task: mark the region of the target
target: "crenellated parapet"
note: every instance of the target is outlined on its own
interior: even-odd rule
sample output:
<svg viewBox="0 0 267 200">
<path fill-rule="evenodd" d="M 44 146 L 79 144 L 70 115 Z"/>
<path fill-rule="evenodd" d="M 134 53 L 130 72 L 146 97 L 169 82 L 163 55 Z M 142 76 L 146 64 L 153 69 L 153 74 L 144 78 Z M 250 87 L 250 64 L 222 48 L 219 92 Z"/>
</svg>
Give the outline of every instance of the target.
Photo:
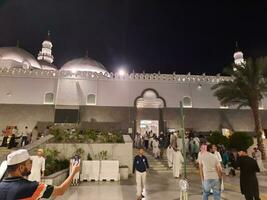
<svg viewBox="0 0 267 200">
<path fill-rule="evenodd" d="M 227 80 L 231 80 L 231 77 L 216 75 L 218 76 L 208 76 L 204 74 L 200 75 L 193 75 L 189 74 L 185 75 L 181 75 L 173 73 L 173 74 L 148 73 L 133 73 L 121 75 L 118 73 L 110 73 L 106 72 L 106 73 L 89 72 L 85 71 L 83 72 L 79 71 L 74 73 L 75 72 L 61 70 L 57 71 L 49 70 L 40 70 L 36 69 L 34 70 L 19 68 L 11 68 L 13 69 L 5 68 L 0 68 L 0 76 L 19 77 L 45 78 L 55 78 L 78 79 L 101 80 L 112 80 L 147 81 L 154 81 L 159 82 L 164 81 L 164 82 L 187 83 L 206 83 L 215 84 L 221 81 Z"/>
</svg>

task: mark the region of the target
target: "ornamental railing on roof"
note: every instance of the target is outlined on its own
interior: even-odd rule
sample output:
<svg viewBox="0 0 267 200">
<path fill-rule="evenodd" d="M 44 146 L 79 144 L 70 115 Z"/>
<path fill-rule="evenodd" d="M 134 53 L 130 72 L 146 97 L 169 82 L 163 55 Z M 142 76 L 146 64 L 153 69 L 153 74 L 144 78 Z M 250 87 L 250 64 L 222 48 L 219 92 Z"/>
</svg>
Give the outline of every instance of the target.
<svg viewBox="0 0 267 200">
<path fill-rule="evenodd" d="M 218 76 L 208 76 L 204 74 L 200 75 L 193 75 L 189 74 L 185 75 L 181 75 L 173 73 L 173 74 L 148 73 L 133 73 L 121 75 L 118 73 L 107 73 L 109 72 L 103 73 L 91 72 L 83 71 L 85 72 L 80 71 L 76 72 L 60 70 L 59 71 L 47 70 L 32 69 L 14 68 L 11 69 L 7 68 L 0 68 L 0 76 L 21 77 L 45 78 L 55 78 L 78 79 L 102 80 L 128 80 L 151 81 L 164 81 L 171 82 L 192 83 L 196 83 L 200 82 L 205 83 L 217 83 L 226 80 L 232 80 L 231 77 L 216 75 Z"/>
</svg>

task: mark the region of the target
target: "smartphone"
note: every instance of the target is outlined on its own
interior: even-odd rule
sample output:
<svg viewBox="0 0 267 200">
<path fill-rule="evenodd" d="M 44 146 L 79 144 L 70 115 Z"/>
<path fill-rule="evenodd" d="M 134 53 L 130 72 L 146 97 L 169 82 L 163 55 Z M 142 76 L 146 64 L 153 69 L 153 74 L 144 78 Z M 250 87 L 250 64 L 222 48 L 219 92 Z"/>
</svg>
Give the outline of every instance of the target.
<svg viewBox="0 0 267 200">
<path fill-rule="evenodd" d="M 79 155 L 75 155 L 74 158 L 74 165 L 78 165 L 80 160 L 80 156 Z"/>
</svg>

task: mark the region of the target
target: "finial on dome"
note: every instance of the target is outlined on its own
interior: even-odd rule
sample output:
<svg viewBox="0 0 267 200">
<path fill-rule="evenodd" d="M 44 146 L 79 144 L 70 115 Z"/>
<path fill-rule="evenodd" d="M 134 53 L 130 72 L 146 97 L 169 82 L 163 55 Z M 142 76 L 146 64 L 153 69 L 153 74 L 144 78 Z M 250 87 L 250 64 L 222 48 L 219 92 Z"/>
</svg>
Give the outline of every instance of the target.
<svg viewBox="0 0 267 200">
<path fill-rule="evenodd" d="M 19 47 L 19 40 L 17 40 L 16 47 Z"/>
<path fill-rule="evenodd" d="M 47 41 L 51 41 L 51 34 L 50 30 L 48 30 L 46 39 Z"/>
</svg>

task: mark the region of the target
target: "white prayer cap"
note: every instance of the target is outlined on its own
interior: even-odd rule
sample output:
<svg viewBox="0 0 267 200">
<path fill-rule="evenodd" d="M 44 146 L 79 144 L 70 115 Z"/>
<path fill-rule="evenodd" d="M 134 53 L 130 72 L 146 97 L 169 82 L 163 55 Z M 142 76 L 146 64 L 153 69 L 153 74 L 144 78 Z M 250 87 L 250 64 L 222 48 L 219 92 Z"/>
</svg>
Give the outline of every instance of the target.
<svg viewBox="0 0 267 200">
<path fill-rule="evenodd" d="M 31 158 L 30 157 L 30 156 L 27 150 L 25 149 L 22 149 L 15 151 L 11 153 L 7 156 L 7 163 L 8 167 L 10 165 L 15 165 L 23 162 Z"/>
</svg>

